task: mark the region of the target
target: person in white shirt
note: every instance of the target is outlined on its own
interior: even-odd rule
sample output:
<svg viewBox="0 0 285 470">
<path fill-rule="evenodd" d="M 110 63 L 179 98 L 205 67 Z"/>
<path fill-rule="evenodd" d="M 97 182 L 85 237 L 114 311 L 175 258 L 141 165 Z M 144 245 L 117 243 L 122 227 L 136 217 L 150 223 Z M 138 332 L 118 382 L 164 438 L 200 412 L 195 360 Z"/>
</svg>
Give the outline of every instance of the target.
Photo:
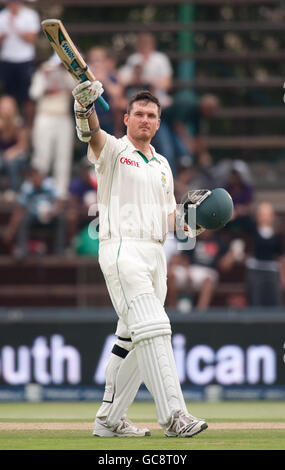
<svg viewBox="0 0 285 470">
<path fill-rule="evenodd" d="M 71 172 L 74 144 L 74 130 L 73 119 L 71 111 L 71 102 L 70 93 L 74 85 L 74 80 L 65 68 L 56 54 L 53 54 L 51 58 L 40 66 L 32 77 L 32 81 L 30 89 L 30 98 L 36 102 L 36 109 L 34 123 L 32 133 L 32 144 L 33 148 L 32 163 L 34 167 L 44 174 L 48 174 L 51 170 L 54 179 L 58 196 L 62 199 L 67 199 Z"/>
<path fill-rule="evenodd" d="M 172 79 L 173 71 L 171 63 L 169 59 L 165 53 L 156 50 L 156 42 L 154 36 L 150 33 L 142 33 L 138 35 L 136 43 L 136 52 L 130 55 L 127 60 L 125 65 L 119 69 L 119 77 L 123 85 L 126 86 L 136 85 L 142 87 L 142 85 L 147 85 L 150 87 L 150 91 L 158 98 L 162 107 L 163 108 L 170 105 L 172 100 L 168 93 L 169 90 L 172 84 Z M 138 68 L 140 71 L 140 83 L 138 83 Z"/>
<path fill-rule="evenodd" d="M 80 140 L 89 141 L 88 159 L 95 165 L 98 183 L 99 225 L 99 262 L 115 309 L 119 319 L 116 333 L 118 338 L 114 346 L 106 371 L 106 385 L 102 404 L 96 416 L 93 432 L 94 436 L 150 436 L 149 430 L 136 428 L 126 417 L 127 409 L 134 399 L 140 385 L 143 380 L 155 400 L 158 421 L 167 436 L 191 437 L 207 428 L 206 422 L 189 414 L 185 404 L 176 368 L 171 342 L 171 325 L 164 308 L 166 293 L 166 263 L 163 244 L 170 226 L 174 224 L 176 203 L 173 192 L 173 177 L 167 160 L 156 152 L 150 143 L 160 124 L 161 107 L 157 98 L 148 91 L 140 91 L 130 101 L 124 119 L 128 134 L 118 140 L 101 129 L 93 103 L 103 92 L 102 84 L 96 81 L 79 84 L 72 92 L 75 99 L 75 114 L 77 133 Z"/>
<path fill-rule="evenodd" d="M 147 32 L 138 34 L 135 46 L 136 51 L 129 56 L 126 62 L 119 70 L 119 78 L 125 89 L 125 93 L 127 97 L 131 96 L 138 90 L 143 89 L 147 89 L 153 93 L 159 100 L 163 110 L 169 107 L 173 102 L 170 92 L 172 84 L 173 70 L 172 65 L 167 55 L 157 49 L 155 37 L 150 33 Z M 162 121 L 160 126 L 153 139 L 152 143 L 160 153 L 166 157 L 170 165 L 173 174 L 175 174 L 176 161 L 170 132 L 166 122 Z"/>
<path fill-rule="evenodd" d="M 27 102 L 29 98 L 29 89 L 32 75 L 34 71 L 35 48 L 35 44 L 40 28 L 40 19 L 37 12 L 25 6 L 22 1 L 10 0 L 6 0 L 7 5 L 0 13 L 0 40 L 1 50 L 0 54 L 1 64 L 1 69 L 0 78 L 4 92 L 15 97 L 20 105 Z"/>
</svg>

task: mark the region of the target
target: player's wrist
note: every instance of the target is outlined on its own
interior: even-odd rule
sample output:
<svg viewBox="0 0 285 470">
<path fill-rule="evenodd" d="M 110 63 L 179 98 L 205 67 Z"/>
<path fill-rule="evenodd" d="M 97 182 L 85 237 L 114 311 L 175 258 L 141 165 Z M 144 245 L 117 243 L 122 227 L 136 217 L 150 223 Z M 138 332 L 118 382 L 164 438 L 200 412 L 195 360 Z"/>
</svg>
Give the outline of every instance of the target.
<svg viewBox="0 0 285 470">
<path fill-rule="evenodd" d="M 87 106 L 86 108 L 79 105 L 80 104 L 76 101 L 75 100 L 74 107 L 74 111 L 76 118 L 81 119 L 89 119 L 89 118 L 95 111 L 94 105 L 93 103 Z"/>
<path fill-rule="evenodd" d="M 76 130 L 78 138 L 83 142 L 89 142 L 94 134 L 96 134 L 100 129 L 97 130 L 97 125 L 94 129 L 90 129 L 89 119 L 95 111 L 94 104 L 89 105 L 87 108 L 82 107 L 76 100 L 74 103 L 74 112 L 76 124 Z"/>
</svg>

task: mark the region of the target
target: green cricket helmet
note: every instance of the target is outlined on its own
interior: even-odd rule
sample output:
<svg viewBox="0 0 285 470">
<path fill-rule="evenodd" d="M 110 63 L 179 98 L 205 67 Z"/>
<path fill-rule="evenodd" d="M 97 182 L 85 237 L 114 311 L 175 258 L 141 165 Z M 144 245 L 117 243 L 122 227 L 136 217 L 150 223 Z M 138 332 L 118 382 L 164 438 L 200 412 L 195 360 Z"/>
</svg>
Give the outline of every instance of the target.
<svg viewBox="0 0 285 470">
<path fill-rule="evenodd" d="M 234 209 L 232 197 L 230 195 L 224 188 L 216 188 L 211 191 L 210 195 L 203 200 L 200 205 L 197 206 L 196 211 L 196 221 L 197 225 L 202 227 L 206 229 L 214 230 L 218 230 L 224 227 L 230 220 L 233 214 L 233 209 Z"/>
</svg>

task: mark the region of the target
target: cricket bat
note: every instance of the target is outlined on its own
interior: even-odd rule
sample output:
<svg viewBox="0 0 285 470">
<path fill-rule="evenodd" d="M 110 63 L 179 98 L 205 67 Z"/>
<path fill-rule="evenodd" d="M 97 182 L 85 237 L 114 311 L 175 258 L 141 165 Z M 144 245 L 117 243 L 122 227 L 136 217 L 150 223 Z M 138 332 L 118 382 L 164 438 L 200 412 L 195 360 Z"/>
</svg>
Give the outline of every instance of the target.
<svg viewBox="0 0 285 470">
<path fill-rule="evenodd" d="M 66 68 L 71 74 L 75 80 L 83 82 L 87 80 L 95 81 L 96 79 L 71 39 L 61 20 L 55 19 L 47 19 L 41 22 L 42 28 L 46 36 L 54 50 L 57 54 Z M 104 111 L 109 111 L 109 106 L 102 96 L 96 100 Z"/>
</svg>

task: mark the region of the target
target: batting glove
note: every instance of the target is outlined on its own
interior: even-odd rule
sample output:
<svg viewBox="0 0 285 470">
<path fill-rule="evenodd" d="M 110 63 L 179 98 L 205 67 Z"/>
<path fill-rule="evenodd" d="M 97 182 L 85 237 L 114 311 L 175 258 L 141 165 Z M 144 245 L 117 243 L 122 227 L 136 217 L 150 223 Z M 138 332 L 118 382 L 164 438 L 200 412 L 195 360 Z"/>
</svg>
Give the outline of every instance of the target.
<svg viewBox="0 0 285 470">
<path fill-rule="evenodd" d="M 89 142 L 91 138 L 92 134 L 90 130 L 88 119 L 94 111 L 94 106 L 93 104 L 87 109 L 83 107 L 76 101 L 74 101 L 74 111 L 76 126 L 77 135 L 80 141 L 85 142 Z"/>
<path fill-rule="evenodd" d="M 83 108 L 87 108 L 91 105 L 103 94 L 104 90 L 101 82 L 97 80 L 93 82 L 88 81 L 78 84 L 73 90 L 72 93 L 74 98 L 79 104 Z"/>
<path fill-rule="evenodd" d="M 83 119 L 87 120 L 91 115 L 94 111 L 94 107 L 93 104 L 88 107 L 89 108 L 82 107 L 75 99 L 74 104 L 74 111 L 75 117 L 79 119 Z"/>
</svg>

